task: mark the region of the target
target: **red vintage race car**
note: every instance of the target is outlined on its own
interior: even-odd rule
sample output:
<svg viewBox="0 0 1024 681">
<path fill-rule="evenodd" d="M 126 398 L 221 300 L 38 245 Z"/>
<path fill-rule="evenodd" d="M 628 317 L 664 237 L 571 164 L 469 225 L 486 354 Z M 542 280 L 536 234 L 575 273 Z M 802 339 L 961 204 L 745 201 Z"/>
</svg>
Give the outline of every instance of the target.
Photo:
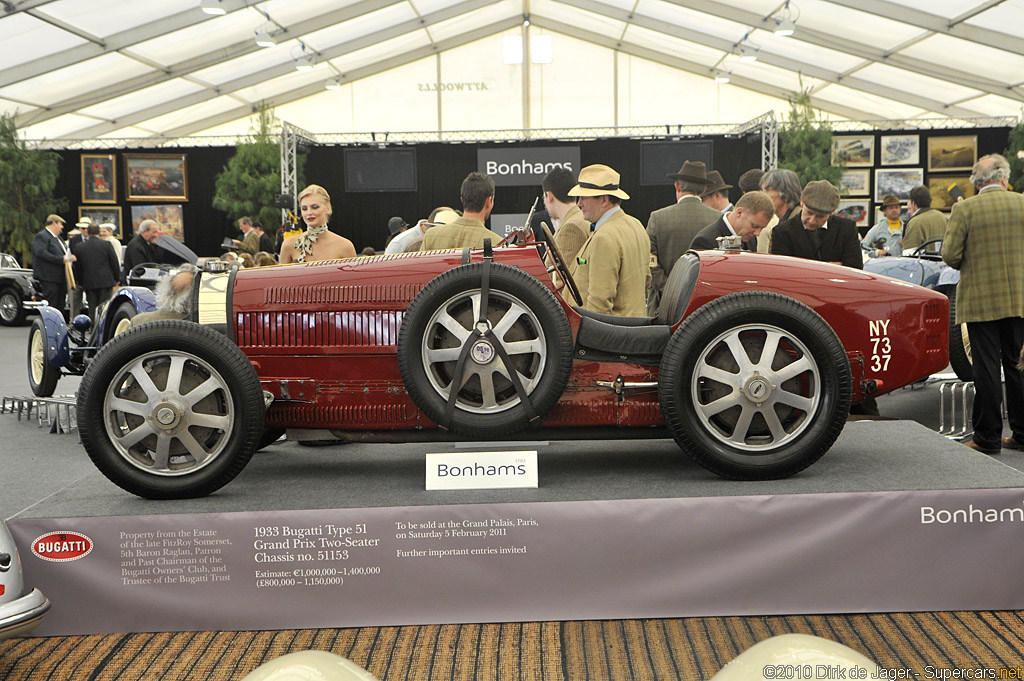
<svg viewBox="0 0 1024 681">
<path fill-rule="evenodd" d="M 948 303 L 944 295 L 887 277 L 806 260 L 731 251 L 688 252 L 674 266 L 655 318 L 620 318 L 582 311 L 562 258 L 549 269 L 534 245 L 368 257 L 201 275 L 194 283 L 192 320 L 144 323 L 108 342 L 89 365 L 78 394 L 78 421 L 84 446 L 99 469 L 121 488 L 151 499 L 207 495 L 232 480 L 260 447 L 277 439 L 283 429 L 328 429 L 334 437 L 359 441 L 402 442 L 491 438 L 570 439 L 671 437 L 702 466 L 731 479 L 772 479 L 793 475 L 819 459 L 837 439 L 853 403 L 916 381 L 947 366 Z M 560 292 L 549 275 L 556 267 L 569 290 Z"/>
</svg>

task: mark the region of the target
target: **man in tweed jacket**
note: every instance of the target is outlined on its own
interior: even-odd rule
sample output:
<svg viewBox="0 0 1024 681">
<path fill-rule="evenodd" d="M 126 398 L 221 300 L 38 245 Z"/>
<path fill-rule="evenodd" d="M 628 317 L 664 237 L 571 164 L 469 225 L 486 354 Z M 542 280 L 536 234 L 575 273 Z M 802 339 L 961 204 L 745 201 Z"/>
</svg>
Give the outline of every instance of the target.
<svg viewBox="0 0 1024 681">
<path fill-rule="evenodd" d="M 1024 394 L 1021 376 L 1016 367 L 1018 356 L 1024 343 L 1024 236 L 1024 195 L 1008 192 L 1009 164 L 1003 156 L 992 154 L 981 158 L 974 166 L 970 182 L 978 189 L 978 194 L 953 205 L 942 248 L 942 260 L 961 272 L 956 301 L 956 322 L 967 324 L 971 345 L 975 385 L 975 397 L 972 418 L 975 437 L 965 445 L 988 454 L 999 454 L 1001 447 L 1018 450 L 1024 449 Z M 1004 371 L 1010 437 L 1002 438 L 1002 388 L 1000 378 L 1000 362 Z"/>
<path fill-rule="evenodd" d="M 585 167 L 581 170 L 578 183 L 569 191 L 569 195 L 578 197 L 578 205 L 585 219 L 596 226 L 570 265 L 570 272 L 577 284 L 582 300 L 583 308 L 599 313 L 623 316 L 645 316 L 647 291 L 651 281 L 648 239 L 641 223 L 621 210 L 620 201 L 630 197 L 620 188 L 620 175 L 608 166 L 599 164 Z"/>
<path fill-rule="evenodd" d="M 572 262 L 590 234 L 589 223 L 583 216 L 574 199 L 567 194 L 576 183 L 573 173 L 564 167 L 555 167 L 543 178 L 542 185 L 544 206 L 550 216 L 560 221 L 557 229 L 554 233 L 555 244 L 566 262 Z"/>
<path fill-rule="evenodd" d="M 699 231 L 720 218 L 720 212 L 702 203 L 701 196 L 708 185 L 706 165 L 701 162 L 685 161 L 679 172 L 666 175 L 674 181 L 676 201 L 673 205 L 653 211 L 650 215 L 646 231 L 649 237 L 652 281 L 647 303 L 647 314 L 654 316 L 660 307 L 661 293 L 675 263 L 681 255 L 688 250 L 693 239 Z"/>
</svg>

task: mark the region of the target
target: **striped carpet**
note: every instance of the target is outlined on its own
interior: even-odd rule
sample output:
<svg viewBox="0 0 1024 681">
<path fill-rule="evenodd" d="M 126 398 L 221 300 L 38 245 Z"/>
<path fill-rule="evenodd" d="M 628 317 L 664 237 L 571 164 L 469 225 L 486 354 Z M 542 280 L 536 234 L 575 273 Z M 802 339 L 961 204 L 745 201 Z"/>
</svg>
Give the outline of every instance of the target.
<svg viewBox="0 0 1024 681">
<path fill-rule="evenodd" d="M 783 633 L 807 633 L 841 642 L 867 655 L 885 669 L 909 669 L 921 678 L 935 678 L 938 670 L 995 670 L 995 678 L 1019 678 L 1024 662 L 1024 611 L 807 616 L 729 617 L 642 620 L 418 626 L 248 632 L 196 632 L 14 639 L 0 642 L 0 681 L 74 680 L 79 681 L 237 681 L 260 664 L 288 652 L 309 649 L 329 650 L 363 665 L 383 681 L 509 681 L 513 680 L 600 681 L 672 679 L 707 679 L 739 653 L 760 640 Z M 1000 677 L 999 669 L 1014 670 Z"/>
</svg>

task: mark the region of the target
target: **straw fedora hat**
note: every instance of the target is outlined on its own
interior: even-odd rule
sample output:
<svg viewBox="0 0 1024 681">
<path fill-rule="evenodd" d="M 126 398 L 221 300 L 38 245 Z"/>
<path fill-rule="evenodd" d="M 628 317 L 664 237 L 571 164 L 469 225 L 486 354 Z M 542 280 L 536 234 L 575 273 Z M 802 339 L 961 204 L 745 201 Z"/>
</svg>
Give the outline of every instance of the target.
<svg viewBox="0 0 1024 681">
<path fill-rule="evenodd" d="M 700 184 L 707 184 L 708 180 L 706 166 L 703 162 L 697 162 L 685 161 L 678 173 L 673 173 L 667 174 L 668 179 L 692 182 Z"/>
<path fill-rule="evenodd" d="M 600 164 L 595 164 L 583 168 L 580 172 L 578 182 L 567 194 L 571 196 L 594 196 L 611 195 L 623 199 L 630 199 L 629 195 L 620 188 L 620 175 L 610 167 Z"/>
</svg>

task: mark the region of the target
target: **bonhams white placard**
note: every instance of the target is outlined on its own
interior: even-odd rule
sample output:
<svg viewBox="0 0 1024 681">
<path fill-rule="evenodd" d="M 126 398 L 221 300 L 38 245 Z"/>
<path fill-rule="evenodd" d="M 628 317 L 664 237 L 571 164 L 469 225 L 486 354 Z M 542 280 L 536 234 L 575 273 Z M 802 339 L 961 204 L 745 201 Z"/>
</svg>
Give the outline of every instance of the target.
<svg viewBox="0 0 1024 681">
<path fill-rule="evenodd" d="M 426 458 L 426 490 L 432 490 L 523 488 L 538 488 L 538 474 L 537 451 L 507 451 L 498 452 L 427 453 Z"/>
</svg>

